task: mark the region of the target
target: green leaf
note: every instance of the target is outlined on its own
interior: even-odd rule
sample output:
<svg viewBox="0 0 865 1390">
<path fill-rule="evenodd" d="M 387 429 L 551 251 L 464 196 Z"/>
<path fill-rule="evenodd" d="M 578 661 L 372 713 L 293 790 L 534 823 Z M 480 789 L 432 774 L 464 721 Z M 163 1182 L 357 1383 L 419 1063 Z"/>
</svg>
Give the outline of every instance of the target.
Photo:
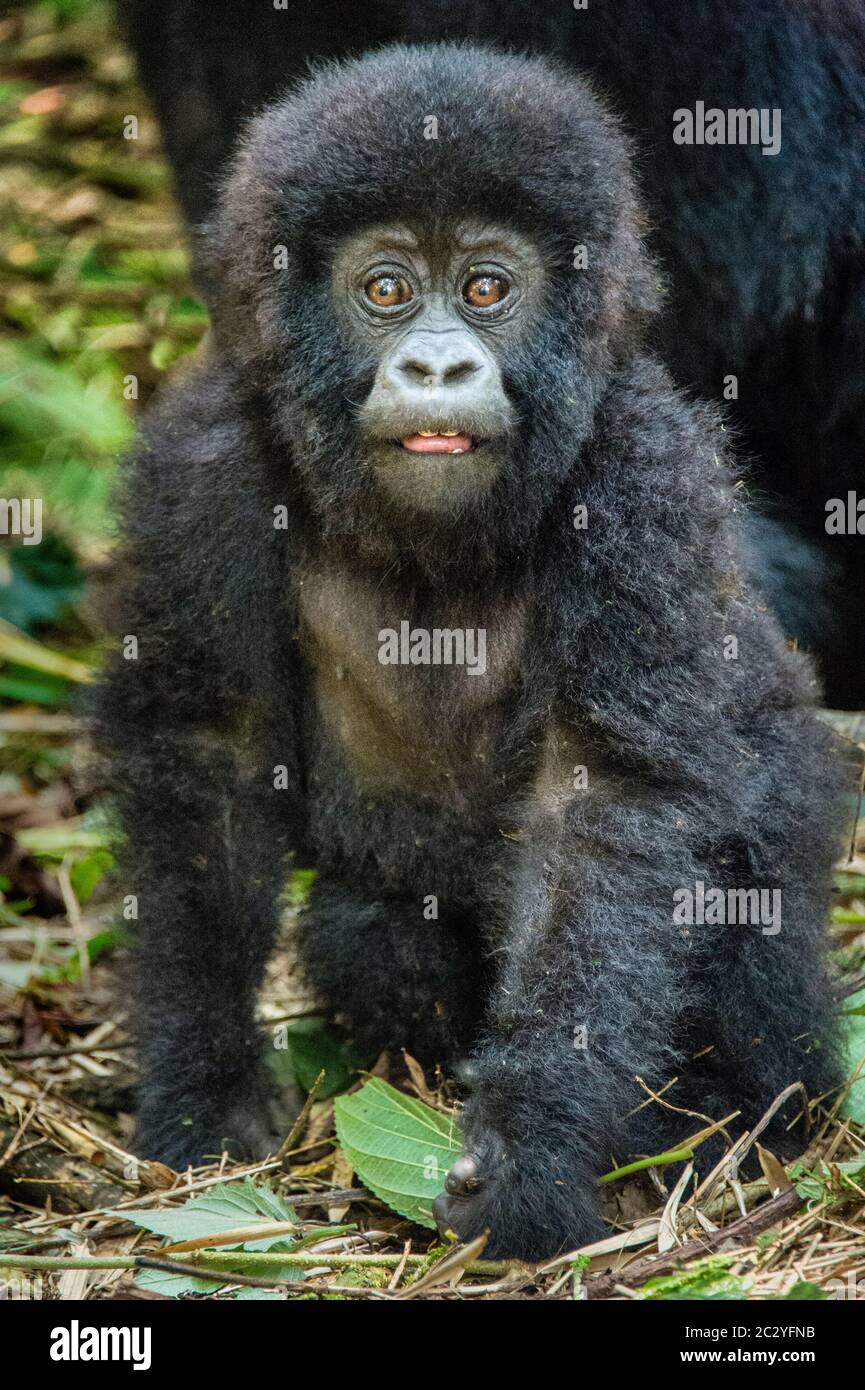
<svg viewBox="0 0 865 1390">
<path fill-rule="evenodd" d="M 67 445 L 78 445 L 87 456 L 114 456 L 128 444 L 132 433 L 131 422 L 116 397 L 104 390 L 92 390 L 67 369 L 39 357 L 31 345 L 13 341 L 0 345 L 0 428 L 20 440 L 31 439 L 45 447 L 44 440 L 62 441 Z"/>
<path fill-rule="evenodd" d="M 796 1192 L 801 1199 L 810 1206 L 820 1203 L 828 1194 L 828 1185 L 816 1177 L 807 1177 L 795 1183 Z"/>
<path fill-rule="evenodd" d="M 823 1301 L 829 1299 L 829 1294 L 821 1287 L 809 1281 L 800 1280 L 792 1286 L 790 1290 L 778 1301 Z"/>
<path fill-rule="evenodd" d="M 797 1194 L 810 1205 L 829 1200 L 848 1191 L 859 1192 L 865 1178 L 865 1155 L 860 1155 L 855 1158 L 839 1162 L 833 1161 L 831 1166 L 819 1159 L 811 1170 L 803 1169 L 801 1163 L 795 1164 L 789 1172 L 794 1180 Z"/>
<path fill-rule="evenodd" d="M 78 902 L 83 906 L 87 903 L 96 887 L 104 875 L 114 867 L 114 856 L 106 849 L 98 847 L 73 864 L 70 869 L 70 880 Z"/>
<path fill-rule="evenodd" d="M 213 1294 L 215 1289 L 230 1282 L 232 1276 L 223 1272 L 214 1275 L 208 1279 L 171 1273 L 162 1270 L 144 1269 L 138 1272 L 134 1281 L 137 1286 L 171 1297 L 177 1297 L 188 1294 L 201 1293 Z"/>
<path fill-rule="evenodd" d="M 0 675 L 0 697 L 11 700 L 32 702 L 52 706 L 66 706 L 69 702 L 69 689 L 67 683 L 47 675 L 39 676 L 24 674 L 17 674 L 11 669 L 6 669 Z"/>
<path fill-rule="evenodd" d="M 8 567 L 0 570 L 0 617 L 29 634 L 39 625 L 53 622 L 83 595 L 85 577 L 66 541 L 49 531 L 38 546 L 15 545 L 8 551 Z"/>
<path fill-rule="evenodd" d="M 591 1262 L 590 1256 L 578 1256 L 569 1264 L 572 1277 L 572 1284 L 571 1299 L 580 1301 L 584 1296 L 583 1277 Z"/>
<path fill-rule="evenodd" d="M 424 1226 L 435 1228 L 431 1209 L 433 1199 L 443 1190 L 445 1175 L 462 1148 L 462 1135 L 455 1120 L 402 1093 L 378 1078 L 373 1078 L 355 1094 L 338 1098 L 335 1103 L 336 1130 L 341 1147 L 362 1182 L 396 1212 Z"/>
<path fill-rule="evenodd" d="M 851 895 L 865 893 L 865 874 L 848 871 L 843 869 L 834 873 L 833 880 L 834 885 L 842 894 Z"/>
<path fill-rule="evenodd" d="M 696 1263 L 683 1271 L 650 1280 L 637 1291 L 641 1298 L 650 1301 L 680 1301 L 685 1300 L 718 1301 L 740 1300 L 748 1298 L 749 1280 L 729 1273 L 727 1266 L 733 1257 L 727 1256 L 712 1256 Z"/>
<path fill-rule="evenodd" d="M 10 903 L 0 893 L 0 926 L 26 927 L 28 923 L 22 913 L 31 910 L 33 906 L 32 900 L 21 900 Z"/>
<path fill-rule="evenodd" d="M 853 1073 L 865 1053 L 865 989 L 847 998 L 841 1016 L 842 1036 L 848 1076 Z M 859 1077 L 852 1085 L 842 1107 L 842 1113 L 859 1125 L 865 1127 L 865 1066 Z"/>
<path fill-rule="evenodd" d="M 161 337 L 155 341 L 150 352 L 150 362 L 157 371 L 165 371 L 176 359 L 180 352 L 179 347 L 169 337 Z"/>
<path fill-rule="evenodd" d="M 110 928 L 87 939 L 86 945 L 88 960 L 92 964 L 105 954 L 124 944 L 124 935 L 119 929 Z M 59 982 L 76 983 L 81 977 L 81 963 L 78 951 L 70 948 L 69 957 L 65 964 L 56 966 L 50 978 Z"/>
<path fill-rule="evenodd" d="M 199 1276 L 177 1274 L 159 1270 L 145 1269 L 139 1271 L 135 1279 L 136 1285 L 172 1297 L 201 1293 L 214 1294 L 217 1290 L 234 1283 L 232 1272 L 228 1270 L 215 1271 Z M 258 1269 L 255 1264 L 245 1263 L 243 1273 L 248 1274 L 257 1274 L 269 1279 L 304 1280 L 307 1274 L 302 1268 L 268 1266 Z M 243 1287 L 226 1296 L 226 1300 L 255 1298 L 282 1299 L 283 1295 L 275 1291 L 256 1289 L 247 1286 Z M 177 1260 L 184 1260 L 181 1253 Z"/>
<path fill-rule="evenodd" d="M 309 1092 L 323 1069 L 326 1075 L 316 1097 L 321 1100 L 328 1099 L 347 1089 L 362 1069 L 370 1064 L 373 1059 L 359 1052 L 343 1032 L 324 1020 L 307 1016 L 282 1025 L 274 1031 L 273 1046 L 265 1053 L 265 1061 L 279 1085 L 286 1085 L 295 1080 L 305 1091 Z"/>
<path fill-rule="evenodd" d="M 295 1211 L 270 1189 L 255 1186 L 248 1177 L 243 1183 L 222 1185 L 190 1199 L 182 1207 L 162 1210 L 136 1210 L 124 1212 L 123 1217 L 151 1232 L 168 1237 L 171 1244 L 208 1236 L 215 1236 L 234 1229 L 296 1220 Z M 241 1249 L 253 1251 L 265 1251 L 286 1241 L 284 1234 L 242 1243 Z"/>
<path fill-rule="evenodd" d="M 316 878 L 316 871 L 300 869 L 292 871 L 287 888 L 287 899 L 290 907 L 301 907 L 308 899 L 310 890 Z"/>
</svg>

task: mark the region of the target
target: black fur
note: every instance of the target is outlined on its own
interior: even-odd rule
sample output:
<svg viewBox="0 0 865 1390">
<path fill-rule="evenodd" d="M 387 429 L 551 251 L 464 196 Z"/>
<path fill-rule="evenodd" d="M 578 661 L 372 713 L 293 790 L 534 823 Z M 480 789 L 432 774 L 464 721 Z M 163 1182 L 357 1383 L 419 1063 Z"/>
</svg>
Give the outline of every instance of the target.
<svg viewBox="0 0 865 1390">
<path fill-rule="evenodd" d="M 858 160 L 865 136 L 865 17 L 859 0 L 594 0 L 582 11 L 561 0 L 391 0 L 390 4 L 334 1 L 273 11 L 267 4 L 251 12 L 229 0 L 121 0 L 121 15 L 163 126 L 184 207 L 194 223 L 208 219 L 219 170 L 234 144 L 240 120 L 296 80 L 308 57 L 354 52 L 389 39 L 471 38 L 554 53 L 593 75 L 627 119 L 640 147 L 640 172 L 653 224 L 652 244 L 673 284 L 655 339 L 678 379 L 709 399 L 721 397 L 725 375 L 737 375 L 740 395 L 731 410 L 757 489 L 784 503 L 768 528 L 755 528 L 755 568 L 787 634 L 817 656 L 830 704 L 859 708 L 865 699 L 865 645 L 861 632 L 865 597 L 865 536 L 827 537 L 825 503 L 861 486 L 865 439 L 865 201 Z M 673 112 L 699 100 L 710 106 L 779 108 L 782 114 L 782 152 L 768 159 L 754 146 L 686 147 L 672 142 Z"/>
<path fill-rule="evenodd" d="M 220 170 L 234 147 L 240 124 L 306 72 L 308 57 L 327 58 L 358 52 L 399 37 L 403 6 L 400 0 L 316 0 L 277 8 L 270 0 L 249 4 L 226 0 L 116 0 L 123 34 L 135 52 L 140 76 L 155 107 L 171 162 L 176 172 L 177 193 L 185 214 L 194 225 L 207 219 L 215 201 Z"/>
<path fill-rule="evenodd" d="M 596 1177 L 633 1153 L 656 1152 L 701 1123 L 651 1104 L 634 1077 L 656 1087 L 681 1076 L 666 1099 L 717 1119 L 737 1109 L 749 1125 L 793 1079 L 817 1094 L 837 1080 L 822 936 L 830 869 L 838 838 L 837 779 L 812 708 L 816 682 L 807 661 L 791 653 L 743 574 L 744 497 L 733 481 L 715 414 L 687 400 L 640 343 L 656 302 L 622 135 L 586 85 L 546 64 L 464 48 L 396 49 L 326 72 L 253 123 L 222 197 L 209 267 L 219 290 L 209 357 L 152 412 L 129 472 L 125 522 L 131 579 L 122 631 L 139 636 L 139 660 L 115 659 L 99 700 L 100 735 L 111 751 L 139 907 L 136 1000 L 144 1075 L 140 1151 L 179 1165 L 219 1148 L 225 1136 L 250 1140 L 260 1109 L 253 1010 L 290 856 L 319 870 L 298 940 L 309 982 L 367 1045 L 408 1045 L 426 1061 L 472 1057 L 465 1133 L 484 1185 L 450 1201 L 445 1216 L 466 1237 L 490 1226 L 489 1254 L 544 1256 L 599 1232 Z M 503 364 L 519 419 L 490 496 L 456 520 L 393 513 L 366 470 L 356 411 L 370 386 L 370 364 L 356 359 L 334 311 L 327 266 L 341 234 L 382 217 L 444 229 L 467 213 L 506 221 L 537 240 L 548 268 L 544 326 Z M 487 626 L 490 655 L 507 672 L 493 701 L 459 668 L 391 668 L 395 756 L 441 760 L 440 783 L 424 791 L 365 778 L 325 717 L 312 668 L 332 674 L 335 661 L 311 648 L 303 614 L 325 569 L 342 592 L 350 661 L 382 626 Z M 781 889 L 782 928 L 675 926 L 673 893 L 695 884 Z M 572 268 L 574 243 L 589 244 L 589 270 Z M 588 790 L 572 789 L 574 762 L 588 767 Z M 422 138 L 425 114 L 439 116 L 439 139 Z M 289 247 L 289 269 L 273 270 L 273 247 Z M 575 505 L 588 507 L 588 529 L 573 528 Z M 423 916 L 429 894 L 439 899 L 438 921 Z M 288 530 L 273 527 L 277 506 L 288 507 Z M 738 637 L 738 659 L 722 654 L 729 634 Z"/>
</svg>

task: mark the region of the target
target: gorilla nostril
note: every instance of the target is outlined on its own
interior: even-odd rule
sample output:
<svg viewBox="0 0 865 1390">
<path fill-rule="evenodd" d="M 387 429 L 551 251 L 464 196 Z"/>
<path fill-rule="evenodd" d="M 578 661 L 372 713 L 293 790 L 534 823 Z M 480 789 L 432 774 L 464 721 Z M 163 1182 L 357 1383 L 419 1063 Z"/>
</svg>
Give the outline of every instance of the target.
<svg viewBox="0 0 865 1390">
<path fill-rule="evenodd" d="M 443 362 L 430 358 L 410 356 L 398 363 L 398 371 L 406 378 L 414 384 L 429 388 L 457 386 L 462 384 L 480 369 L 481 363 L 469 356 L 450 362 Z"/>
<path fill-rule="evenodd" d="M 464 1155 L 457 1159 L 447 1174 L 445 1181 L 446 1192 L 456 1195 L 466 1196 L 477 1190 L 481 1185 L 477 1161 L 472 1156 Z"/>
<path fill-rule="evenodd" d="M 456 385 L 461 383 L 479 369 L 480 365 L 477 361 L 466 359 L 445 368 L 442 377 L 444 385 Z"/>
<path fill-rule="evenodd" d="M 419 359 L 411 358 L 400 364 L 401 371 L 412 381 L 423 386 L 432 387 L 439 384 L 439 374 L 433 366 Z"/>
</svg>

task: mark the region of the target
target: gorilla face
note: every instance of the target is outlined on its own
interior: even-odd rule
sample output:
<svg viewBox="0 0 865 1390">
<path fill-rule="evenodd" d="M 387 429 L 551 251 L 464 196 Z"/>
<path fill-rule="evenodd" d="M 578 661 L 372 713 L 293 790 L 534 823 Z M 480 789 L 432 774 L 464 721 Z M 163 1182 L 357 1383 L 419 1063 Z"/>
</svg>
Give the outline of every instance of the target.
<svg viewBox="0 0 865 1390">
<path fill-rule="evenodd" d="M 446 46 L 385 51 L 334 71 L 328 69 L 253 120 L 224 188 L 209 249 L 215 341 L 220 360 L 238 372 L 257 401 L 254 413 L 274 429 L 273 483 L 290 470 L 323 532 L 377 550 L 405 549 L 434 567 L 475 563 L 519 549 L 578 462 L 613 365 L 635 352 L 645 320 L 656 308 L 655 274 L 642 246 L 640 210 L 633 190 L 626 144 L 615 121 L 573 74 L 511 56 Z"/>
<path fill-rule="evenodd" d="M 504 384 L 503 367 L 517 345 L 528 338 L 539 321 L 544 279 L 542 258 L 534 242 L 511 229 L 474 222 L 434 230 L 420 226 L 377 226 L 344 239 L 334 258 L 331 287 L 335 308 L 359 350 L 376 361 L 372 386 L 359 410 L 358 421 L 368 459 L 379 486 L 400 509 L 457 514 L 491 490 L 512 441 L 517 413 Z"/>
</svg>

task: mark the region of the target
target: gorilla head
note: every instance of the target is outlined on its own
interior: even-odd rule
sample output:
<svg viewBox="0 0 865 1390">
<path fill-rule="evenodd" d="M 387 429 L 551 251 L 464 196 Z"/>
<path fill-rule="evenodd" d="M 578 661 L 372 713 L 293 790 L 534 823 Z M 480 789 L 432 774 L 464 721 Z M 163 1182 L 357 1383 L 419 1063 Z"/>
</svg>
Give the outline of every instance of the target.
<svg viewBox="0 0 865 1390">
<path fill-rule="evenodd" d="M 356 63 L 328 69 L 252 122 L 223 197 L 210 252 L 214 277 L 223 286 L 215 314 L 216 345 L 252 384 L 265 383 L 281 439 L 289 445 L 322 527 L 363 535 L 413 528 L 419 537 L 437 534 L 449 551 L 459 530 L 518 542 L 541 514 L 590 430 L 593 410 L 611 367 L 632 345 L 636 326 L 654 306 L 653 271 L 643 251 L 625 144 L 616 124 L 584 83 L 548 64 L 463 46 L 389 49 Z M 472 527 L 457 526 L 471 509 Z"/>
</svg>

